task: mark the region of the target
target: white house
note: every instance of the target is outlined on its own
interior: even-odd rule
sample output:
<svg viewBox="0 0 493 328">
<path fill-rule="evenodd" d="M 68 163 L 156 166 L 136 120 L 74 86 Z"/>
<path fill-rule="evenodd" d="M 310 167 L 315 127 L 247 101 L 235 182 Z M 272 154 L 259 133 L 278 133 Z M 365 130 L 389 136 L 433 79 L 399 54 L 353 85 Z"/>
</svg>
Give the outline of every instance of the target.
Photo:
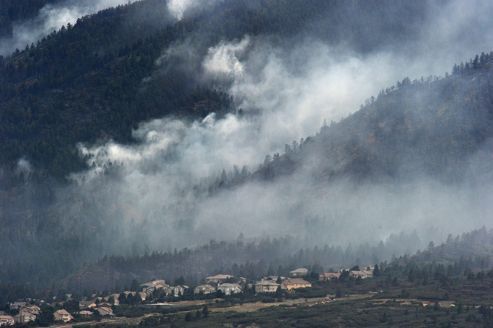
<svg viewBox="0 0 493 328">
<path fill-rule="evenodd" d="M 36 321 L 37 317 L 38 316 L 40 312 L 40 308 L 38 306 L 34 305 L 26 305 L 20 309 L 18 314 L 15 318 L 16 322 L 23 324 Z"/>
<path fill-rule="evenodd" d="M 170 296 L 179 297 L 184 295 L 186 289 L 188 289 L 188 286 L 183 286 L 177 285 L 179 286 L 169 286 L 164 289 L 165 290 L 165 294 L 166 296 Z"/>
<path fill-rule="evenodd" d="M 221 291 L 223 294 L 227 296 L 239 293 L 243 292 L 242 291 L 241 287 L 239 284 L 233 283 L 222 283 L 224 284 L 219 284 L 217 289 Z"/>
<path fill-rule="evenodd" d="M 95 309 L 102 317 L 109 316 L 114 316 L 113 311 L 111 307 L 103 306 L 102 306 Z"/>
<path fill-rule="evenodd" d="M 233 275 L 225 274 L 218 274 L 216 275 L 206 277 L 205 281 L 208 283 L 216 283 L 214 284 L 222 283 L 235 277 Z"/>
<path fill-rule="evenodd" d="M 198 295 L 199 294 L 205 295 L 210 294 L 216 292 L 216 289 L 212 286 L 208 284 L 202 284 L 204 285 L 199 285 L 194 288 L 194 294 Z"/>
<path fill-rule="evenodd" d="M 169 286 L 170 285 L 166 284 L 165 280 L 155 280 L 151 281 L 141 284 L 142 292 L 146 293 L 147 296 L 150 296 L 155 290 L 162 289 L 169 287 Z"/>
<path fill-rule="evenodd" d="M 14 317 L 13 317 L 9 315 L 0 315 L 0 327 L 4 327 L 13 326 L 15 325 L 15 321 Z"/>
<path fill-rule="evenodd" d="M 280 286 L 281 285 L 271 280 L 260 280 L 262 281 L 258 281 L 255 285 L 255 292 L 258 293 L 273 293 L 277 292 L 277 291 Z"/>
<path fill-rule="evenodd" d="M 364 279 L 371 278 L 373 277 L 373 273 L 372 271 L 362 270 L 351 270 L 349 273 L 350 277 L 354 278 L 355 279 Z"/>
<path fill-rule="evenodd" d="M 79 311 L 79 316 L 83 318 L 88 318 L 92 317 L 93 313 L 91 311 L 85 310 L 81 310 L 83 311 Z"/>
<path fill-rule="evenodd" d="M 72 315 L 67 311 L 65 309 L 61 309 L 54 312 L 54 319 L 55 321 L 67 323 L 73 320 L 74 319 Z"/>
<path fill-rule="evenodd" d="M 341 272 L 324 272 L 319 275 L 319 281 L 324 281 L 337 280 L 340 278 Z"/>
</svg>

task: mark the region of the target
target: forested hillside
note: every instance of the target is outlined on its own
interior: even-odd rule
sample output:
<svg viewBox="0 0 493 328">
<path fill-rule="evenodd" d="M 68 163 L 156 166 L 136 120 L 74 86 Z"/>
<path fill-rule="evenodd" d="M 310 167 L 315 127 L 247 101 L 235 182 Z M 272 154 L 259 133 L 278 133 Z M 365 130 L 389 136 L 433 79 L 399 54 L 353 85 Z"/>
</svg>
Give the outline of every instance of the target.
<svg viewBox="0 0 493 328">
<path fill-rule="evenodd" d="M 300 33 L 309 33 L 332 44 L 348 43 L 359 51 L 366 52 L 400 40 L 402 35 L 407 35 L 412 41 L 419 25 L 425 18 L 425 2 L 411 3 L 404 1 L 378 1 L 350 2 L 337 0 L 327 1 L 230 1 L 214 6 L 214 14 L 199 12 L 176 22 L 169 16 L 165 0 L 148 0 L 107 10 L 95 15 L 81 19 L 77 23 L 47 37 L 31 47 L 0 60 L 0 138 L 5 141 L 0 145 L 0 164 L 10 168 L 21 158 L 29 159 L 40 171 L 59 178 L 81 168 L 82 164 L 75 147 L 76 142 L 92 142 L 111 138 L 124 142 L 131 142 L 131 130 L 139 122 L 171 114 L 186 117 L 201 117 L 213 111 L 219 113 L 231 110 L 231 100 L 214 85 L 200 82 L 201 62 L 189 63 L 182 58 L 166 57 L 156 67 L 156 62 L 170 45 L 187 41 L 195 44 L 196 58 L 207 54 L 207 49 L 221 40 L 232 40 L 241 38 L 245 35 L 273 37 L 279 41 L 293 38 Z M 356 19 L 360 13 L 365 13 L 366 21 Z M 374 30 L 368 31 L 366 24 L 374 25 Z M 406 23 L 396 17 L 409 17 Z"/>
<path fill-rule="evenodd" d="M 370 99 L 359 111 L 338 123 L 325 124 L 318 134 L 299 143 L 295 141 L 292 145 L 286 145 L 286 154 L 269 156 L 263 165 L 253 176 L 262 179 L 270 179 L 288 174 L 292 174 L 299 170 L 308 170 L 311 176 L 325 179 L 338 178 L 363 179 L 385 179 L 413 177 L 420 175 L 436 177 L 449 182 L 460 181 L 465 178 L 471 178 L 470 173 L 471 165 L 478 165 L 478 162 L 471 163 L 473 157 L 484 151 L 486 155 L 490 150 L 488 141 L 493 135 L 493 53 L 479 55 L 467 62 L 454 67 L 451 75 L 442 78 L 434 77 L 412 81 L 407 78 L 390 88 L 381 91 L 379 95 Z M 475 170 L 475 174 L 489 174 L 491 167 L 486 159 L 480 159 L 479 164 L 481 171 Z"/>
<path fill-rule="evenodd" d="M 430 1 L 380 0 L 357 1 L 335 0 L 278 0 L 220 1 L 177 17 L 170 13 L 166 0 L 143 0 L 87 16 L 27 47 L 0 59 L 0 283 L 28 283 L 35 287 L 50 285 L 74 272 L 81 272 L 89 289 L 92 274 L 97 276 L 106 269 L 118 276 L 103 275 L 101 287 L 126 283 L 135 276 L 148 279 L 157 272 L 175 277 L 194 263 L 201 263 L 188 278 L 195 279 L 205 270 L 229 269 L 240 275 L 252 269 L 247 266 L 262 252 L 274 251 L 292 245 L 271 243 L 263 248 L 255 244 L 197 246 L 212 231 L 229 240 L 236 238 L 244 226 L 239 224 L 233 232 L 224 230 L 218 215 L 230 215 L 234 224 L 234 211 L 245 206 L 253 208 L 244 215 L 249 222 L 264 222 L 280 218 L 286 220 L 265 233 L 280 235 L 285 223 L 323 237 L 325 231 L 317 231 L 319 221 L 330 227 L 333 237 L 353 213 L 341 211 L 313 217 L 304 212 L 312 199 L 319 199 L 319 187 L 331 186 L 334 181 L 347 180 L 357 185 L 369 181 L 398 181 L 420 177 L 436 179 L 447 184 L 490 177 L 491 163 L 480 156 L 490 156 L 488 140 L 493 136 L 493 54 L 482 54 L 453 68 L 451 73 L 439 78 L 405 79 L 368 100 L 360 110 L 340 121 L 324 125 L 318 134 L 286 146 L 285 154 L 268 155 L 265 161 L 250 169 L 221 175 L 216 182 L 213 175 L 189 188 L 190 172 L 166 159 L 184 156 L 178 147 L 176 152 L 159 152 L 166 148 L 159 144 L 155 163 L 139 163 L 146 153 L 132 133 L 143 123 L 155 119 L 179 118 L 183 135 L 205 122 L 194 124 L 214 111 L 218 119 L 230 116 L 233 125 L 261 121 L 263 107 L 244 110 L 229 91 L 236 81 L 206 76 L 203 61 L 218 44 L 226 47 L 246 38 L 267 44 L 266 49 L 280 52 L 312 40 L 333 49 L 344 48 L 362 63 L 365 56 L 392 48 L 398 55 L 418 46 L 421 24 L 432 16 Z M 90 184 L 78 184 L 93 173 L 77 147 L 81 142 L 89 147 L 109 144 L 137 163 L 138 170 L 126 172 L 124 166 L 112 165 Z M 273 266 L 301 265 L 318 257 L 327 263 L 346 264 L 358 258 L 363 262 L 374 258 L 371 252 L 347 252 L 327 246 L 324 252 L 314 251 L 298 257 L 293 253 L 269 260 Z M 14 20 L 31 17 L 48 1 L 8 1 L 0 3 L 0 21 L 5 16 L 1 28 L 8 34 Z M 288 187 L 273 191 L 269 187 L 284 178 L 305 187 L 292 198 L 275 198 L 289 193 Z M 185 163 L 208 168 L 208 157 L 199 155 L 215 149 L 217 143 L 212 142 Z M 199 247 L 195 251 L 163 252 L 175 241 Z M 254 192 L 212 199 L 248 184 L 255 185 Z M 153 235 L 158 254 L 142 256 L 151 238 L 149 232 Z M 268 272 L 267 263 L 256 261 L 255 271 Z M 225 151 L 232 153 L 243 144 L 231 142 Z M 231 260 L 217 261 L 230 251 L 238 255 Z M 156 128 L 148 139 L 167 134 Z M 75 172 L 89 173 L 78 180 L 69 175 Z M 383 257 L 393 255 L 387 250 L 374 248 Z M 273 192 L 264 199 L 255 198 L 265 190 Z M 192 134 L 190 143 L 205 136 Z M 349 86 L 349 98 L 359 92 Z M 286 212 L 275 212 L 279 202 Z M 322 80 L 320 92 L 325 92 L 326 81 Z M 390 235 L 382 230 L 376 239 Z M 115 255 L 133 255 L 130 260 Z M 177 141 L 165 139 L 165 146 Z M 137 147 L 136 155 L 130 152 L 132 146 Z M 98 266 L 85 265 L 100 260 Z M 200 209 L 208 215 L 202 219 Z"/>
<path fill-rule="evenodd" d="M 97 290 L 117 290 L 130 285 L 132 280 L 145 281 L 164 276 L 170 281 L 183 277 L 187 283 L 197 283 L 205 276 L 223 272 L 251 279 L 257 279 L 267 275 L 278 275 L 287 276 L 290 270 L 299 267 L 307 267 L 312 272 L 321 272 L 350 267 L 355 265 L 364 266 L 378 264 L 391 274 L 396 271 L 405 276 L 409 274 L 419 276 L 420 271 L 446 269 L 458 273 L 489 270 L 493 269 L 493 231 L 483 228 L 455 236 L 450 235 L 444 243 L 437 245 L 431 242 L 427 248 L 414 253 L 416 247 L 420 242 L 416 235 L 402 235 L 391 236 L 387 242 L 376 245 L 365 245 L 343 248 L 326 245 L 319 247 L 299 249 L 296 240 L 286 238 L 248 242 L 241 239 L 231 243 L 213 241 L 203 247 L 164 253 L 154 253 L 132 258 L 108 257 L 93 265 L 88 266 L 65 279 L 63 283 L 65 288 L 82 293 L 87 292 L 93 288 Z M 406 254 L 396 258 L 395 254 Z"/>
<path fill-rule="evenodd" d="M 405 80 L 397 86 L 384 91 L 355 114 L 340 122 L 323 127 L 320 133 L 292 146 L 287 146 L 286 154 L 273 156 L 241 183 L 257 179 L 268 181 L 301 171 L 307 172 L 322 181 L 344 177 L 357 180 L 364 179 L 383 179 L 411 175 L 417 171 L 443 178 L 461 178 L 469 157 L 480 149 L 483 144 L 491 135 L 491 101 L 492 55 L 482 55 L 464 65 L 456 66 L 453 74 L 441 79 L 431 78 L 425 81 L 413 81 Z M 33 191 L 27 186 L 17 192 L 24 197 L 9 200 L 8 194 L 4 194 L 5 208 L 20 208 L 22 203 L 31 205 L 21 213 L 7 212 L 2 226 L 3 234 L 11 238 L 2 239 L 4 249 L 14 256 L 4 259 L 1 274 L 8 280 L 27 279 L 35 270 L 40 278 L 56 273 L 59 278 L 71 270 L 77 268 L 87 255 L 92 260 L 99 251 L 104 255 L 105 244 L 111 245 L 112 234 L 119 226 L 113 226 L 99 217 L 90 215 L 91 211 L 82 214 L 84 222 L 75 221 L 76 218 L 51 216 L 54 210 L 44 204 L 50 201 L 49 187 Z M 219 182 L 220 188 L 238 186 L 238 182 L 232 177 Z M 15 273 L 10 268 L 23 268 L 23 274 Z M 489 173 L 489 165 L 486 161 L 483 168 L 484 173 Z M 82 206 L 95 206 L 78 200 Z M 37 265 L 43 265 L 43 270 L 38 270 Z M 77 231 L 71 230 L 74 226 L 78 227 Z M 18 202 L 17 206 L 7 206 Z M 27 238 L 21 235 L 28 232 Z"/>
</svg>

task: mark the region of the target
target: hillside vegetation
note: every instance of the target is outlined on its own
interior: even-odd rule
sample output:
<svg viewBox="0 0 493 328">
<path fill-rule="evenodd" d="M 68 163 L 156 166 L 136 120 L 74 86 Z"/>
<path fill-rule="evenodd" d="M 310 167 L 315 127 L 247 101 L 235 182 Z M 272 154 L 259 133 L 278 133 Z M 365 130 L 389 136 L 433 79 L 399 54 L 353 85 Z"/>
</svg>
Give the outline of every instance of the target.
<svg viewBox="0 0 493 328">
<path fill-rule="evenodd" d="M 219 4 L 208 12 L 198 12 L 177 22 L 168 12 L 165 0 L 147 0 L 105 10 L 95 15 L 80 19 L 74 26 L 67 26 L 32 45 L 0 60 L 0 137 L 3 141 L 0 146 L 0 165 L 6 168 L 13 167 L 20 158 L 25 158 L 32 162 L 40 174 L 62 177 L 83 167 L 83 163 L 76 151 L 76 143 L 112 139 L 122 142 L 132 142 L 131 131 L 139 122 L 167 115 L 195 118 L 204 116 L 211 112 L 222 113 L 232 109 L 229 97 L 213 84 L 200 82 L 200 62 L 190 63 L 181 58 L 161 57 L 170 46 L 186 42 L 194 43 L 197 58 L 203 58 L 208 48 L 222 41 L 241 39 L 244 35 L 259 36 L 271 36 L 279 40 L 288 40 L 300 33 L 308 33 L 333 44 L 344 42 L 364 53 L 400 40 L 403 34 L 413 38 L 421 21 L 425 19 L 425 2 L 411 3 L 404 1 L 358 1 L 357 4 L 341 0 L 281 1 L 229 1 Z M 13 9 L 24 12 L 20 1 Z M 356 19 L 361 13 L 365 13 L 366 21 Z M 410 17 L 405 25 L 399 16 Z M 375 30 L 370 31 L 364 26 L 371 23 Z M 156 66 L 156 61 L 160 58 L 161 65 Z"/>
</svg>

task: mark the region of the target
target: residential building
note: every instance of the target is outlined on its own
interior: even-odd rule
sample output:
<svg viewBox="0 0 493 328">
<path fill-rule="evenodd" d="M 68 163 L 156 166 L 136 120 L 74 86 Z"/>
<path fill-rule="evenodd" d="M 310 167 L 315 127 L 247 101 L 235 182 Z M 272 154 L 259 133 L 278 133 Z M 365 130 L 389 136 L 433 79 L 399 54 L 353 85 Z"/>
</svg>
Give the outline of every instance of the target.
<svg viewBox="0 0 493 328">
<path fill-rule="evenodd" d="M 309 270 L 305 268 L 300 268 L 293 270 L 289 272 L 290 277 L 296 278 L 297 277 L 306 277 L 308 274 Z"/>
<path fill-rule="evenodd" d="M 93 313 L 93 312 L 86 310 L 81 310 L 83 311 L 79 311 L 79 316 L 83 318 L 88 318 L 92 317 Z"/>
<path fill-rule="evenodd" d="M 97 307 L 97 305 L 95 302 L 95 300 L 86 300 L 84 301 L 80 301 L 79 304 L 80 309 L 93 309 Z M 113 294 L 116 295 L 115 301 L 118 302 L 118 300 L 119 294 Z"/>
<path fill-rule="evenodd" d="M 142 292 L 146 293 L 147 296 L 150 296 L 155 290 L 162 289 L 169 287 L 168 283 L 167 285 L 165 281 L 166 280 L 154 280 L 152 281 L 151 281 L 141 284 L 142 290 Z"/>
<path fill-rule="evenodd" d="M 168 296 L 179 297 L 184 295 L 186 289 L 188 289 L 188 286 L 183 286 L 177 285 L 179 286 L 169 286 L 164 289 L 164 292 L 166 296 Z"/>
<path fill-rule="evenodd" d="M 65 309 L 61 309 L 54 312 L 54 319 L 55 321 L 67 323 L 73 320 L 73 316 L 67 311 Z"/>
<path fill-rule="evenodd" d="M 319 281 L 324 281 L 337 280 L 340 278 L 341 272 L 324 272 L 319 275 Z"/>
<path fill-rule="evenodd" d="M 208 284 L 202 284 L 204 285 L 199 285 L 194 288 L 194 294 L 198 294 L 205 295 L 213 293 L 217 292 L 216 291 L 215 287 L 212 286 Z"/>
<path fill-rule="evenodd" d="M 107 316 L 114 316 L 113 311 L 111 307 L 103 306 L 99 307 L 94 310 L 97 311 L 99 314 L 100 315 L 104 317 Z"/>
<path fill-rule="evenodd" d="M 162 280 L 154 280 L 146 282 L 142 284 L 141 285 L 141 286 L 152 287 L 158 288 L 162 288 L 166 286 L 167 286 L 166 281 L 161 279 Z"/>
<path fill-rule="evenodd" d="M 0 315 L 0 327 L 4 327 L 13 326 L 15 325 L 15 321 L 14 317 L 13 317 L 9 315 Z"/>
<path fill-rule="evenodd" d="M 351 270 L 349 273 L 350 277 L 356 279 L 363 279 L 372 278 L 373 276 L 373 272 L 368 270 Z"/>
<path fill-rule="evenodd" d="M 308 288 L 312 287 L 311 283 L 303 279 L 299 278 L 290 278 L 285 280 L 284 280 L 281 285 L 281 289 L 288 290 L 288 291 L 296 289 L 304 288 Z"/>
<path fill-rule="evenodd" d="M 26 305 L 20 309 L 18 314 L 14 317 L 17 323 L 25 324 L 36 321 L 37 317 L 38 316 L 40 312 L 40 308 L 38 306 L 34 305 Z"/>
<path fill-rule="evenodd" d="M 227 296 L 235 294 L 243 292 L 242 291 L 241 287 L 239 284 L 233 283 L 224 283 L 218 285 L 217 290 L 220 290 L 223 294 Z"/>
<path fill-rule="evenodd" d="M 205 281 L 208 283 L 214 283 L 216 284 L 223 283 L 229 280 L 234 278 L 234 276 L 227 274 L 219 274 L 215 275 L 206 277 Z"/>
<path fill-rule="evenodd" d="M 276 293 L 279 287 L 281 285 L 271 280 L 260 280 L 262 281 L 258 281 L 255 285 L 255 292 L 258 293 Z"/>
</svg>

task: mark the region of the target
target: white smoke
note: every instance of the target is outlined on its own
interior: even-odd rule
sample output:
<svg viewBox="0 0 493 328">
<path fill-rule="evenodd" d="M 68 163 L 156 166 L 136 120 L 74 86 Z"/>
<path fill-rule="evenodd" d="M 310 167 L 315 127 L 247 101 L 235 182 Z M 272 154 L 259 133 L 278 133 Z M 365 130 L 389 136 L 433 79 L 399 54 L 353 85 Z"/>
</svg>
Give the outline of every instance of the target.
<svg viewBox="0 0 493 328">
<path fill-rule="evenodd" d="M 168 9 L 173 16 L 178 20 L 182 20 L 187 11 L 206 7 L 225 0 L 168 0 Z"/>
<path fill-rule="evenodd" d="M 304 39 L 288 46 L 272 42 L 267 38 L 247 36 L 240 40 L 220 42 L 210 47 L 201 62 L 204 78 L 224 79 L 230 82 L 228 92 L 246 115 L 230 114 L 218 119 L 213 113 L 201 121 L 189 122 L 172 119 L 161 119 L 142 124 L 134 133 L 137 145 L 124 146 L 111 142 L 99 146 L 81 145 L 80 149 L 93 169 L 73 177 L 79 182 L 74 193 L 102 205 L 95 211 L 109 222 L 121 227 L 128 227 L 122 235 L 122 240 L 132 238 L 133 229 L 141 229 L 150 248 L 176 247 L 202 243 L 212 238 L 221 240 L 234 238 L 241 233 L 250 236 L 294 234 L 312 242 L 331 243 L 356 243 L 383 239 L 394 233 L 416 229 L 427 240 L 474 228 L 488 222 L 492 193 L 487 190 L 478 193 L 466 188 L 444 186 L 440 183 L 421 179 L 407 185 L 366 185 L 355 187 L 342 183 L 320 186 L 305 172 L 270 184 L 251 182 L 234 191 L 226 190 L 211 197 L 195 193 L 195 186 L 205 179 L 211 184 L 223 169 L 247 166 L 253 171 L 266 155 L 282 151 L 285 144 L 316 133 L 325 119 L 337 121 L 358 109 L 365 100 L 407 76 L 418 79 L 429 74 L 443 75 L 459 59 L 463 59 L 465 48 L 473 54 L 482 51 L 483 43 L 469 40 L 480 40 L 479 30 L 471 29 L 472 35 L 463 38 L 461 26 L 468 26 L 474 22 L 474 15 L 460 10 L 462 4 L 458 1 L 448 6 L 423 26 L 423 33 L 414 49 L 386 49 L 362 55 L 347 49 L 330 46 L 315 39 Z M 199 2 L 187 1 L 168 1 L 178 20 Z M 166 55 L 185 55 L 196 61 L 197 52 L 185 45 L 167 50 Z M 482 34 L 493 35 L 492 25 L 481 20 Z M 478 5 L 474 10 L 483 18 L 482 7 Z M 77 212 L 78 208 L 66 212 Z"/>
<path fill-rule="evenodd" d="M 85 16 L 96 13 L 104 9 L 138 1 L 136 0 L 98 0 L 90 1 L 84 0 L 80 1 L 66 1 L 54 5 L 48 4 L 41 8 L 37 16 L 33 19 L 14 23 L 11 36 L 0 39 L 0 55 L 7 55 L 13 52 L 17 49 L 21 50 L 51 33 L 58 30 L 68 24 L 75 24 L 78 19 Z"/>
<path fill-rule="evenodd" d="M 245 37 L 244 39 L 236 43 L 225 43 L 223 42 L 216 46 L 209 49 L 208 54 L 204 61 L 203 65 L 206 72 L 211 75 L 217 77 L 223 76 L 231 78 L 240 78 L 244 72 L 244 64 L 240 62 L 238 57 L 244 54 L 250 42 L 249 37 Z"/>
</svg>

